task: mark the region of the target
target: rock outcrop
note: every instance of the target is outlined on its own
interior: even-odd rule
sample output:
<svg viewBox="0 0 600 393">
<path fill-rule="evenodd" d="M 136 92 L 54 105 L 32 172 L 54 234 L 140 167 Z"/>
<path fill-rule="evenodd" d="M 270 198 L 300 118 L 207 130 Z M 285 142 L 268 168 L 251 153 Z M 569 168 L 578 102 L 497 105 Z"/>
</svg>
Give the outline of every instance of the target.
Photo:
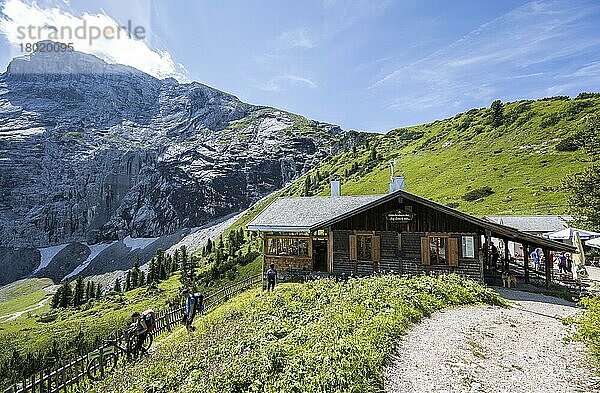
<svg viewBox="0 0 600 393">
<path fill-rule="evenodd" d="M 182 84 L 172 79 L 160 80 L 128 66 L 108 64 L 94 56 L 77 52 L 63 53 L 36 52 L 12 60 L 5 73 L 0 75 L 0 248 L 36 248 L 71 242 L 94 243 L 131 237 L 157 237 L 173 233 L 182 228 L 197 227 L 213 219 L 244 209 L 260 198 L 295 179 L 327 155 L 346 145 L 345 134 L 339 127 L 314 121 L 277 109 L 247 104 L 231 95 L 196 82 Z"/>
</svg>

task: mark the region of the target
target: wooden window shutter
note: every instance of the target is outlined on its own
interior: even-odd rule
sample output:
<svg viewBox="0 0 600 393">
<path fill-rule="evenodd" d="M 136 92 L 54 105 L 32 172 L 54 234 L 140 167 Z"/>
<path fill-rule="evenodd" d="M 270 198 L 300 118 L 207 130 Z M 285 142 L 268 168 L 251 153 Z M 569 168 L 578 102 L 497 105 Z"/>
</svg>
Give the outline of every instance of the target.
<svg viewBox="0 0 600 393">
<path fill-rule="evenodd" d="M 458 240 L 455 238 L 448 238 L 448 265 L 454 267 L 458 267 L 458 262 L 459 258 L 458 251 Z"/>
<path fill-rule="evenodd" d="M 430 265 L 430 251 L 429 238 L 427 237 L 422 237 L 421 240 L 421 260 L 423 265 Z"/>
<path fill-rule="evenodd" d="M 380 260 L 380 236 L 373 236 L 372 239 L 372 256 L 373 262 L 379 262 Z"/>
<path fill-rule="evenodd" d="M 357 259 L 357 239 L 356 235 L 349 235 L 349 246 L 350 260 L 352 261 L 356 261 Z"/>
</svg>

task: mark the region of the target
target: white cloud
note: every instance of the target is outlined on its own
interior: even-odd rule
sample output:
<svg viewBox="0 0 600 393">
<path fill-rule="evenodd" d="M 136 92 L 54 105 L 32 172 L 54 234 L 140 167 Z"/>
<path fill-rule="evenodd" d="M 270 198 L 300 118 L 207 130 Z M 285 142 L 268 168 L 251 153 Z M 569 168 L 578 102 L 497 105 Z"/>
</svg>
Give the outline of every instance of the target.
<svg viewBox="0 0 600 393">
<path fill-rule="evenodd" d="M 110 63 L 116 63 L 128 65 L 159 78 L 173 77 L 181 81 L 187 81 L 185 68 L 181 64 L 175 63 L 168 51 L 152 50 L 143 39 L 136 39 L 129 36 L 121 30 L 118 38 L 109 38 L 103 34 L 98 38 L 90 40 L 92 29 L 96 33 L 100 31 L 117 31 L 120 25 L 112 18 L 104 13 L 92 14 L 85 12 L 80 17 L 56 7 L 52 8 L 42 8 L 36 2 L 30 3 L 20 0 L 6 0 L 2 5 L 0 21 L 0 32 L 5 35 L 9 43 L 17 47 L 22 43 L 31 43 L 47 39 L 64 43 L 72 43 L 75 50 L 95 55 Z M 145 30 L 145 35 L 149 34 L 148 26 L 142 26 Z M 75 35 L 75 30 L 78 26 L 80 34 Z M 28 30 L 28 26 L 34 26 L 32 30 Z M 86 35 L 81 34 L 85 29 Z M 57 29 L 50 28 L 51 25 Z"/>
<path fill-rule="evenodd" d="M 545 2 L 537 1 L 528 3 L 482 25 L 455 42 L 415 62 L 403 65 L 371 84 L 370 89 L 393 89 L 402 93 L 390 102 L 389 108 L 419 109 L 434 108 L 444 113 L 474 105 L 487 104 L 499 96 L 531 97 L 562 92 L 569 88 L 576 89 L 584 88 L 591 89 L 598 86 L 589 86 L 592 77 L 600 76 L 600 68 L 597 63 L 590 63 L 600 52 L 600 37 L 596 21 L 600 7 L 592 2 L 570 2 L 565 0 Z M 556 79 L 575 78 L 566 83 L 557 84 Z"/>
<path fill-rule="evenodd" d="M 262 90 L 267 91 L 281 91 L 285 84 L 291 84 L 302 85 L 307 86 L 311 88 L 316 88 L 317 84 L 308 78 L 302 77 L 296 75 L 288 74 L 283 74 L 272 78 L 264 83 L 257 83 L 258 87 Z"/>
<path fill-rule="evenodd" d="M 307 29 L 303 28 L 283 32 L 278 38 L 279 42 L 286 48 L 301 48 L 308 49 L 313 48 L 317 46 L 316 40 L 311 35 Z"/>
</svg>

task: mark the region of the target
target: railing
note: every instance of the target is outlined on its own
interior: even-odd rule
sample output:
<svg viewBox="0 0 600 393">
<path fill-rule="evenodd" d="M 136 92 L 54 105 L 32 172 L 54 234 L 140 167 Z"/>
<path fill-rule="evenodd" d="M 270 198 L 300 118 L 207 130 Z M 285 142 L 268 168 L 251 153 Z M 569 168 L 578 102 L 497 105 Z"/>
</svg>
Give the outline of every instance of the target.
<svg viewBox="0 0 600 393">
<path fill-rule="evenodd" d="M 69 362 L 60 362 L 53 367 L 34 374 L 18 383 L 12 385 L 3 391 L 5 393 L 44 393 L 77 392 L 86 378 L 86 369 L 90 359 L 94 352 L 101 351 L 108 346 L 103 344 L 96 349 Z M 257 274 L 225 287 L 204 298 L 204 309 L 207 311 L 226 301 L 233 296 L 263 281 L 262 274 Z M 167 331 L 171 331 L 174 325 L 180 324 L 185 307 L 179 306 L 157 312 L 157 318 L 156 325 L 152 334 L 157 336 Z M 120 338 L 116 334 L 115 339 Z"/>
</svg>

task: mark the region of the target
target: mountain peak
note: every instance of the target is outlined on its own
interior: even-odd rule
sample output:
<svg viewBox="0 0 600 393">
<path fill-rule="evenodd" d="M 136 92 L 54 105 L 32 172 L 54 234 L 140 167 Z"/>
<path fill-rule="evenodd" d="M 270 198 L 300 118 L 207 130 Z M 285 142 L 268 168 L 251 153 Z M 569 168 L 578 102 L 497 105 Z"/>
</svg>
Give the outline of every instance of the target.
<svg viewBox="0 0 600 393">
<path fill-rule="evenodd" d="M 10 77 L 23 78 L 26 74 L 38 76 L 43 75 L 49 76 L 64 75 L 106 75 L 110 74 L 129 75 L 135 74 L 154 79 L 155 78 L 132 67 L 119 64 L 110 64 L 95 55 L 68 49 L 64 44 L 48 40 L 36 42 L 36 50 L 21 56 L 13 58 L 8 65 L 6 74 Z"/>
</svg>

